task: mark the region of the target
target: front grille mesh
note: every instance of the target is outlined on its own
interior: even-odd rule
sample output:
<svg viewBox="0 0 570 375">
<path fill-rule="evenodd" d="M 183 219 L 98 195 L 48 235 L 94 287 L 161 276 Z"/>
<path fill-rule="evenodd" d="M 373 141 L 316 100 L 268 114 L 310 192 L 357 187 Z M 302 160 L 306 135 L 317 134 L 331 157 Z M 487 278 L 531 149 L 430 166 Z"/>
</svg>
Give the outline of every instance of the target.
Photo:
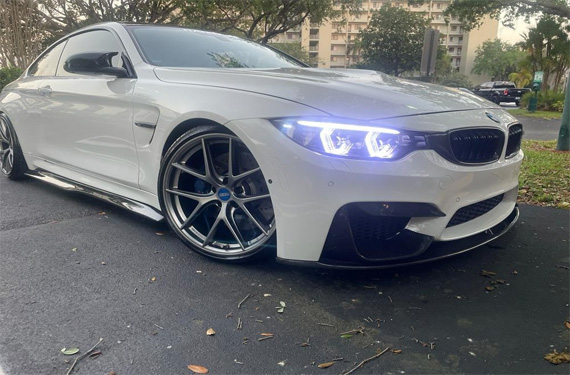
<svg viewBox="0 0 570 375">
<path fill-rule="evenodd" d="M 492 129 L 481 128 L 477 129 L 469 129 L 453 131 L 450 135 L 450 142 L 452 151 L 454 156 L 459 162 L 473 164 L 492 162 L 498 160 L 502 151 L 504 143 L 504 132 L 498 129 Z"/>
<path fill-rule="evenodd" d="M 504 194 L 502 194 L 480 202 L 478 202 L 462 208 L 457 211 L 452 218 L 446 227 L 451 227 L 465 223 L 485 214 L 492 210 L 494 208 L 503 200 Z"/>
<path fill-rule="evenodd" d="M 506 157 L 508 158 L 514 156 L 520 150 L 523 133 L 523 128 L 521 124 L 514 124 L 509 129 L 509 134 L 506 151 Z"/>
</svg>

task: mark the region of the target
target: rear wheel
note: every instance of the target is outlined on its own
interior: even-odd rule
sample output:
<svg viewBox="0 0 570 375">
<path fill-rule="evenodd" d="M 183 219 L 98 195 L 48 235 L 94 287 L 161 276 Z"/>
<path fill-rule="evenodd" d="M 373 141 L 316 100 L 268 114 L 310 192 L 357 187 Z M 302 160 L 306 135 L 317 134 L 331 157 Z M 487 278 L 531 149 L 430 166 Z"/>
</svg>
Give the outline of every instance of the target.
<svg viewBox="0 0 570 375">
<path fill-rule="evenodd" d="M 224 128 L 216 126 L 201 126 L 190 131 L 179 138 L 170 148 L 163 159 L 159 180 L 159 198 L 163 212 L 175 233 L 193 250 L 209 257 L 226 261 L 239 261 L 256 257 L 269 248 L 274 247 L 275 221 L 269 191 L 258 163 L 243 142 Z"/>
<path fill-rule="evenodd" d="M 499 96 L 493 96 L 492 99 L 493 102 L 499 105 L 501 102 Z"/>
<path fill-rule="evenodd" d="M 0 113 L 0 168 L 3 174 L 10 179 L 16 180 L 22 178 L 28 169 L 21 149 L 13 127 L 9 119 L 4 113 Z"/>
</svg>

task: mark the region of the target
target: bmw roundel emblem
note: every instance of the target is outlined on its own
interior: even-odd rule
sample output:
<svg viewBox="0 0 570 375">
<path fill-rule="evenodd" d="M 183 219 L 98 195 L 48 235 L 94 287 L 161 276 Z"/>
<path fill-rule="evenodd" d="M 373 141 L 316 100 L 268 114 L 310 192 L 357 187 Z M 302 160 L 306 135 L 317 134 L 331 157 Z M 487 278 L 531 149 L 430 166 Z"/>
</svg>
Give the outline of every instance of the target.
<svg viewBox="0 0 570 375">
<path fill-rule="evenodd" d="M 493 121 L 497 123 L 500 123 L 500 119 L 499 121 L 492 113 L 485 111 L 486 116 Z"/>
<path fill-rule="evenodd" d="M 225 188 L 220 188 L 217 194 L 220 200 L 225 201 L 229 200 L 231 196 L 231 195 L 229 190 Z"/>
</svg>

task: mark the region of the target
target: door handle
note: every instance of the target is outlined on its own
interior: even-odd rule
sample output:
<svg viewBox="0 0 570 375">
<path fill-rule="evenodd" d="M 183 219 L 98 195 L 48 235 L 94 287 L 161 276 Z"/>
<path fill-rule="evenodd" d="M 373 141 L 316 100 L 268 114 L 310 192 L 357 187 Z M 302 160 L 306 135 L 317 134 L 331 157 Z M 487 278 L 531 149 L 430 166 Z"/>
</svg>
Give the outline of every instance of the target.
<svg viewBox="0 0 570 375">
<path fill-rule="evenodd" d="M 48 86 L 50 85 L 38 88 L 39 93 L 46 96 L 51 94 L 52 92 L 52 90 L 50 86 Z"/>
</svg>

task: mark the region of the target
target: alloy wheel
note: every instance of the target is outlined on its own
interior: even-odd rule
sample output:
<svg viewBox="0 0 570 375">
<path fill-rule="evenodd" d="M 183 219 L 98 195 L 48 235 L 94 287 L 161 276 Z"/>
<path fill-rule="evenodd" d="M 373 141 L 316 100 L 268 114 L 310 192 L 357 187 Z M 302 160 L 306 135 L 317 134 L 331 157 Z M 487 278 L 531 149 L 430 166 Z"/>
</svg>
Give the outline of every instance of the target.
<svg viewBox="0 0 570 375">
<path fill-rule="evenodd" d="M 11 173 L 14 167 L 14 139 L 12 133 L 8 124 L 3 117 L 0 117 L 0 167 L 5 174 L 8 175 Z"/>
<path fill-rule="evenodd" d="M 275 221 L 269 191 L 260 168 L 252 154 L 238 138 L 229 134 L 205 134 L 191 139 L 178 148 L 168 161 L 162 183 L 163 188 L 161 192 L 166 212 L 175 230 L 200 251 L 216 258 L 240 258 L 256 252 L 270 240 L 275 230 Z"/>
</svg>

